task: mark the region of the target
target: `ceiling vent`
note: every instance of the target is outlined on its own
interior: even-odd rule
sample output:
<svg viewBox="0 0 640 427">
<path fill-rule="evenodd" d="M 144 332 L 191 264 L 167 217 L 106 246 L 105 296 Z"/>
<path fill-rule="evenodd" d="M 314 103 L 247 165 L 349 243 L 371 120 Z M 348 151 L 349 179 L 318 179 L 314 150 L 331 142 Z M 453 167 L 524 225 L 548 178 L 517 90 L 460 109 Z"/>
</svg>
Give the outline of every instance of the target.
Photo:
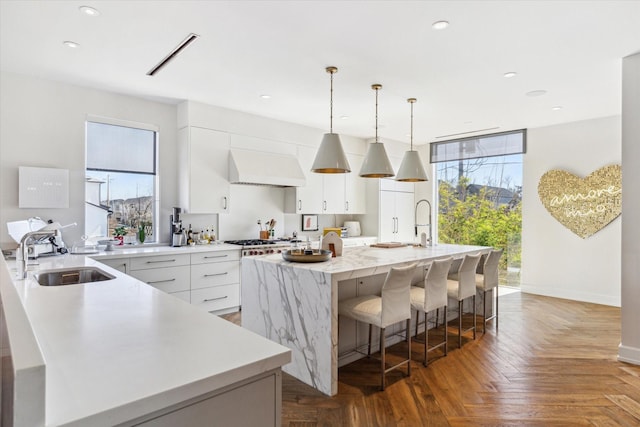
<svg viewBox="0 0 640 427">
<path fill-rule="evenodd" d="M 201 36 L 191 33 L 175 48 L 156 65 L 152 69 L 146 73 L 149 76 L 153 76 L 171 61 L 188 46 L 198 38 Z"/>
</svg>

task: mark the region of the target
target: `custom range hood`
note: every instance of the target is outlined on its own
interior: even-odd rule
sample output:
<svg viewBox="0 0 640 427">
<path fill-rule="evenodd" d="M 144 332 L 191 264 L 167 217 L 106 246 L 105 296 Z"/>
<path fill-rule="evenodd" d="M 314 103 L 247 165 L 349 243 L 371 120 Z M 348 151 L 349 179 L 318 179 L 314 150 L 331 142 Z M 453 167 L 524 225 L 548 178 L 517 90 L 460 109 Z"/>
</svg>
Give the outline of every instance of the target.
<svg viewBox="0 0 640 427">
<path fill-rule="evenodd" d="M 288 155 L 262 152 L 238 149 L 231 149 L 229 156 L 229 182 L 233 184 L 240 184 L 263 185 L 281 187 L 295 187 L 304 186 L 306 182 L 305 176 L 296 157 Z"/>
</svg>

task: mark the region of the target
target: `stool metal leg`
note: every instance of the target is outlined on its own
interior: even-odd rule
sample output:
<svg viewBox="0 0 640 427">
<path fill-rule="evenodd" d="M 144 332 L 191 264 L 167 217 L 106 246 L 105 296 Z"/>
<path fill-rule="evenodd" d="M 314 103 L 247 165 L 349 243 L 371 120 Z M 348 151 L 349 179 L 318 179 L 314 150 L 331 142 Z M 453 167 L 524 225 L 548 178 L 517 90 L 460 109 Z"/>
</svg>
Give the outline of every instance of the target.
<svg viewBox="0 0 640 427">
<path fill-rule="evenodd" d="M 444 306 L 444 339 L 445 343 L 444 348 L 444 353 L 446 357 L 448 350 L 448 339 L 447 320 L 447 306 Z"/>
<path fill-rule="evenodd" d="M 495 307 L 496 309 L 494 317 L 495 317 L 495 326 L 497 332 L 499 322 L 498 321 L 498 304 L 499 300 L 498 289 L 500 287 L 496 286 L 494 287 L 496 295 L 495 298 Z"/>
<path fill-rule="evenodd" d="M 483 292 L 483 336 L 486 332 L 487 317 L 486 308 L 487 292 L 485 289 Z"/>
<path fill-rule="evenodd" d="M 371 354 L 371 349 L 372 331 L 372 324 L 369 324 L 369 330 L 368 345 L 368 349 L 367 356 L 369 357 Z"/>
<path fill-rule="evenodd" d="M 385 373 L 386 369 L 385 358 L 385 328 L 380 328 L 380 342 L 381 364 L 381 390 L 385 391 Z"/>
<path fill-rule="evenodd" d="M 459 320 L 458 335 L 458 340 L 459 348 L 461 348 L 462 342 L 462 325 L 463 305 L 463 300 L 460 300 L 458 306 L 459 311 L 458 316 Z"/>
<path fill-rule="evenodd" d="M 476 308 L 476 296 L 474 293 L 472 301 L 473 303 L 473 335 L 474 341 L 476 338 L 477 323 Z"/>
<path fill-rule="evenodd" d="M 410 330 L 410 322 L 411 322 L 410 318 L 406 320 L 406 325 L 407 347 L 408 351 L 407 356 L 407 373 L 409 377 L 411 374 L 411 341 L 409 336 Z M 426 316 L 425 318 L 425 327 L 426 329 Z M 427 332 L 425 329 L 425 334 Z M 426 337 L 425 340 L 426 342 Z"/>
</svg>

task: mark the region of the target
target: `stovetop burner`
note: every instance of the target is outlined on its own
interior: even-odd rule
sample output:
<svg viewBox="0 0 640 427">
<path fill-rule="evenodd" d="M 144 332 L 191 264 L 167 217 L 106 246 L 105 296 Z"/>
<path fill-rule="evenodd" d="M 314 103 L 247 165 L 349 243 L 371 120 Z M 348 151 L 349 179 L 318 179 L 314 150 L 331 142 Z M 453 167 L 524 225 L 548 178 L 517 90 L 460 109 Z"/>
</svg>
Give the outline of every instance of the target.
<svg viewBox="0 0 640 427">
<path fill-rule="evenodd" d="M 225 243 L 246 246 L 270 245 L 272 244 L 281 243 L 283 243 L 276 240 L 253 239 L 247 239 L 243 240 L 228 240 L 223 243 Z"/>
</svg>

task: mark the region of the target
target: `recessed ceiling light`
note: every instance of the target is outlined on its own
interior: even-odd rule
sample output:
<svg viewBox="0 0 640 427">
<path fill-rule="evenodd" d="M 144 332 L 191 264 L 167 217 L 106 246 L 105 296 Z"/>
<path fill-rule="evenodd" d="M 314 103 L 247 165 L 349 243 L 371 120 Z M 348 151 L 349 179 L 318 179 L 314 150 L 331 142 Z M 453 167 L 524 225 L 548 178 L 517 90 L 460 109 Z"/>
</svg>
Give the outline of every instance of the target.
<svg viewBox="0 0 640 427">
<path fill-rule="evenodd" d="M 556 106 L 552 107 L 553 112 L 554 111 L 558 111 L 563 109 L 563 107 L 561 106 Z"/>
<path fill-rule="evenodd" d="M 271 97 L 272 96 L 267 94 L 264 94 L 260 95 L 260 98 L 265 99 L 270 99 Z"/>
<path fill-rule="evenodd" d="M 63 44 L 68 47 L 71 48 L 78 48 L 81 46 L 77 43 L 72 41 L 64 41 Z"/>
<path fill-rule="evenodd" d="M 511 78 L 516 76 L 517 74 L 516 72 L 510 71 L 512 72 L 507 72 L 502 75 L 506 78 Z"/>
<path fill-rule="evenodd" d="M 92 7 L 88 6 L 80 6 L 79 9 L 81 12 L 89 16 L 99 16 L 100 14 L 100 12 L 96 9 Z"/>
<path fill-rule="evenodd" d="M 345 120 L 349 119 L 349 116 L 345 115 L 343 115 L 339 117 L 341 118 L 339 119 Z"/>
<path fill-rule="evenodd" d="M 450 22 L 442 20 L 441 21 L 437 21 L 432 24 L 432 28 L 438 30 L 444 29 L 448 27 Z"/>
<path fill-rule="evenodd" d="M 544 95 L 548 92 L 545 90 L 534 90 L 529 92 L 528 93 L 527 91 L 526 96 L 531 97 L 535 97 Z"/>
</svg>

